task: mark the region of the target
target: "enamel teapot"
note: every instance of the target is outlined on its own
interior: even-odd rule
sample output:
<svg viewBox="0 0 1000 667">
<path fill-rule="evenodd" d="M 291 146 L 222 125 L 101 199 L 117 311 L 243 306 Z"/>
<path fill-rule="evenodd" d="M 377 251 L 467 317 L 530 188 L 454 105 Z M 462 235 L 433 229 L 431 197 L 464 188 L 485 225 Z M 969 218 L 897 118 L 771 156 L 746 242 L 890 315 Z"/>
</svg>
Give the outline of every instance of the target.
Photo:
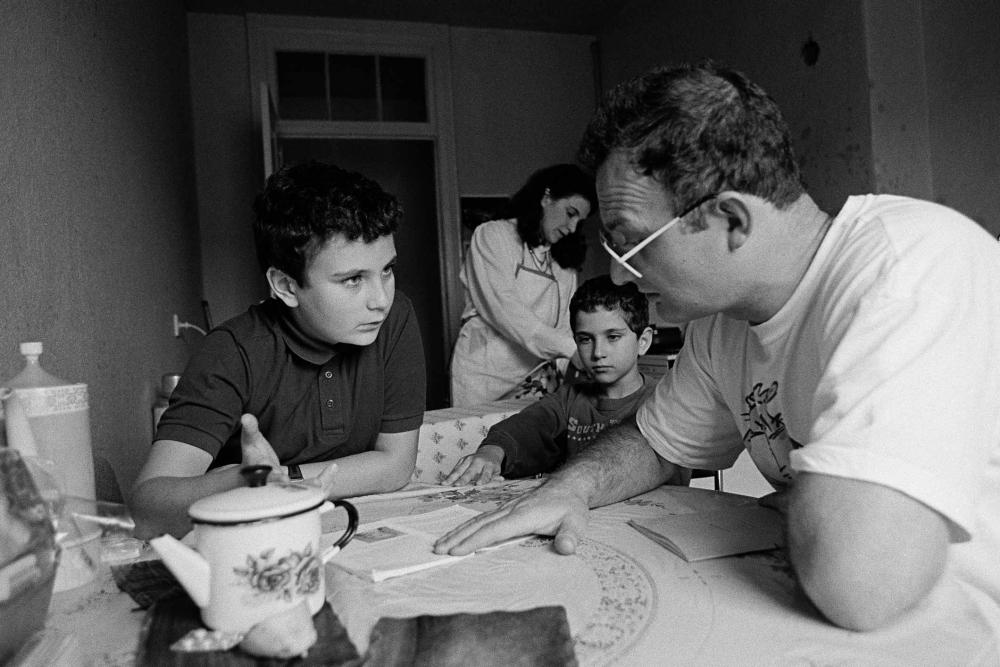
<svg viewBox="0 0 1000 667">
<path fill-rule="evenodd" d="M 327 498 L 321 488 L 300 482 L 266 484 L 270 466 L 246 466 L 241 470 L 250 485 L 203 498 L 192 504 L 188 512 L 193 524 L 194 549 L 166 534 L 153 539 L 150 543 L 199 608 L 204 623 L 212 629 L 230 632 L 245 632 L 258 622 L 295 606 L 305 599 L 311 614 L 316 614 L 325 602 L 325 579 L 323 566 L 352 539 L 358 523 L 358 515 L 354 506 L 343 500 L 332 501 L 348 512 L 348 525 L 344 533 L 329 547 L 322 549 L 320 508 Z"/>
</svg>

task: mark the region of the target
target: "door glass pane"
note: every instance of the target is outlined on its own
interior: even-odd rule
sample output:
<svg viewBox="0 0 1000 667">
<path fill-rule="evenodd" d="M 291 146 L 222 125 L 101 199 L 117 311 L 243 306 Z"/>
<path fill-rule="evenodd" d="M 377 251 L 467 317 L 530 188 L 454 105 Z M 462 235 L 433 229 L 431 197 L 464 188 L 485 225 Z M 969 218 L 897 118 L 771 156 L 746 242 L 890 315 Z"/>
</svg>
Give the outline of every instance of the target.
<svg viewBox="0 0 1000 667">
<path fill-rule="evenodd" d="M 323 53 L 295 52 L 280 52 L 276 53 L 278 93 L 278 109 L 280 117 L 288 119 L 315 119 L 326 120 L 328 116 Z"/>
<path fill-rule="evenodd" d="M 415 57 L 380 56 L 380 70 L 383 111 L 382 120 L 387 121 L 427 122 L 424 58 Z"/>
<path fill-rule="evenodd" d="M 375 55 L 357 55 L 329 54 L 329 73 L 331 101 L 331 120 L 348 121 L 371 121 L 378 120 L 378 110 L 375 84 L 376 80 Z"/>
</svg>

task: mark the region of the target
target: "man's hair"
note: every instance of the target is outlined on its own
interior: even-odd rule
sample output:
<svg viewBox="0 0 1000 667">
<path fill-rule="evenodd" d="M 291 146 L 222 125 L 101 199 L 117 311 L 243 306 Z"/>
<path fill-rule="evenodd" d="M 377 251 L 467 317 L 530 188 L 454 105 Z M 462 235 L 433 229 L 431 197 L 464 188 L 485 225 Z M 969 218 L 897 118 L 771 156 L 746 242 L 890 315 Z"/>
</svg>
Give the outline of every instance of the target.
<svg viewBox="0 0 1000 667">
<path fill-rule="evenodd" d="M 620 84 L 609 93 L 585 132 L 578 154 L 581 164 L 595 171 L 613 152 L 622 148 L 638 172 L 662 182 L 676 210 L 681 210 L 708 196 L 728 189 L 757 196 L 781 208 L 795 201 L 805 190 L 786 124 L 776 103 L 759 87 L 741 73 L 706 61 L 700 64 L 655 68 L 638 77 Z"/>
<path fill-rule="evenodd" d="M 283 167 L 268 178 L 264 189 L 255 199 L 253 206 L 255 217 L 253 228 L 258 260 L 263 271 L 272 266 L 284 272 L 300 284 L 304 284 L 306 266 L 332 235 L 341 234 L 350 242 L 361 238 L 366 244 L 396 231 L 402 214 L 402 208 L 393 196 L 383 191 L 379 184 L 357 173 L 347 171 L 336 166 L 313 161 Z"/>
<path fill-rule="evenodd" d="M 508 201 L 506 215 L 517 219 L 517 230 L 522 241 L 530 247 L 536 247 L 545 243 L 541 225 L 543 217 L 541 201 L 547 190 L 552 200 L 578 195 L 588 201 L 592 212 L 597 211 L 597 199 L 593 176 L 573 164 L 557 164 L 534 171 L 526 182 Z M 551 247 L 552 257 L 561 267 L 580 270 L 585 259 L 586 245 L 582 230 L 578 228 L 576 232 L 566 236 Z"/>
<path fill-rule="evenodd" d="M 612 311 L 618 310 L 629 329 L 639 336 L 649 325 L 648 298 L 639 289 L 636 284 L 630 282 L 620 285 L 614 283 L 608 274 L 589 279 L 581 284 L 572 297 L 569 305 L 571 326 L 575 332 L 577 315 L 581 312 L 594 313 L 599 307 Z"/>
</svg>

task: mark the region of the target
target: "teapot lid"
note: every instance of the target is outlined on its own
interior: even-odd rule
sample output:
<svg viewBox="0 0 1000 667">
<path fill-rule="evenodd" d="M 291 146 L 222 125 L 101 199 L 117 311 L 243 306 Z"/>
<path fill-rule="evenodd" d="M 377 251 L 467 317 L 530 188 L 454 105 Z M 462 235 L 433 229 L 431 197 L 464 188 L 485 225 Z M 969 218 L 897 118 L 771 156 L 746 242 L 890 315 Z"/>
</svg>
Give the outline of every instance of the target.
<svg viewBox="0 0 1000 667">
<path fill-rule="evenodd" d="M 194 523 L 223 524 L 239 524 L 269 519 L 278 519 L 302 513 L 317 508 L 327 499 L 322 489 L 307 483 L 293 482 L 269 484 L 263 483 L 270 468 L 266 466 L 246 466 L 242 471 L 252 485 L 234 489 L 202 498 L 192 504 L 187 512 Z"/>
</svg>

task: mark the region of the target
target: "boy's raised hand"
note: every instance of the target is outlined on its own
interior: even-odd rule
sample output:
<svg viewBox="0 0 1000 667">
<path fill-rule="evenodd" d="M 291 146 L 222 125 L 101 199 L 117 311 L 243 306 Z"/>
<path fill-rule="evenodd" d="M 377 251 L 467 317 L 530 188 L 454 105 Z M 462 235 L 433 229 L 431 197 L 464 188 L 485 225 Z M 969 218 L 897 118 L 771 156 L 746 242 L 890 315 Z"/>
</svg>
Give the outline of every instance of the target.
<svg viewBox="0 0 1000 667">
<path fill-rule="evenodd" d="M 267 479 L 273 481 L 287 481 L 287 477 L 276 453 L 266 438 L 260 431 L 258 421 L 254 415 L 246 413 L 240 417 L 241 427 L 241 437 L 242 465 L 267 465 L 273 469 Z"/>
<path fill-rule="evenodd" d="M 454 485 L 458 486 L 471 484 L 476 485 L 485 484 L 499 477 L 504 456 L 504 452 L 501 448 L 491 445 L 484 445 L 475 452 L 460 459 L 452 471 L 444 481 L 444 485 Z"/>
<path fill-rule="evenodd" d="M 249 413 L 241 415 L 241 435 L 242 465 L 270 465 L 272 470 L 268 477 L 269 482 L 285 482 L 289 481 L 279 458 L 270 443 L 260 431 L 257 419 Z M 334 490 L 336 473 L 338 467 L 336 463 L 331 463 L 317 475 L 305 481 L 310 484 L 322 488 L 327 497 L 331 497 Z"/>
</svg>

